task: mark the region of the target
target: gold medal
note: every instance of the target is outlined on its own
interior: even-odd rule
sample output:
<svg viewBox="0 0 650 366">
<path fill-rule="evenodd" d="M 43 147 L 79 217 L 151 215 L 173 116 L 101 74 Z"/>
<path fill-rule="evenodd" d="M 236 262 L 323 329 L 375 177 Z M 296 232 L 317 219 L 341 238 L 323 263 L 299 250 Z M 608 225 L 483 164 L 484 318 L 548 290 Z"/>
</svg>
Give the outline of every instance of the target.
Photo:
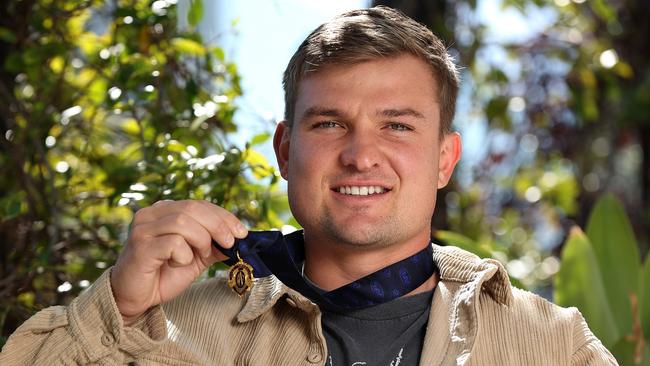
<svg viewBox="0 0 650 366">
<path fill-rule="evenodd" d="M 229 273 L 228 286 L 241 297 L 242 297 L 244 293 L 248 291 L 252 288 L 253 280 L 253 267 L 247 263 L 243 261 L 239 255 L 239 251 L 237 253 L 238 262 L 229 268 Z"/>
</svg>

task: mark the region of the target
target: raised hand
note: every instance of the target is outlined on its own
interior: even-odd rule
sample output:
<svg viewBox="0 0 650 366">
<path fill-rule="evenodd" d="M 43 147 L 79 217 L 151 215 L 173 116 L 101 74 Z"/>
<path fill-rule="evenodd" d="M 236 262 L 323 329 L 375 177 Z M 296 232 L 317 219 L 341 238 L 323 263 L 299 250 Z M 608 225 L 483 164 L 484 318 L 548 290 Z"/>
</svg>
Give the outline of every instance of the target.
<svg viewBox="0 0 650 366">
<path fill-rule="evenodd" d="M 248 232 L 246 228 L 233 214 L 222 208 L 206 201 L 195 200 L 175 201 L 160 201 L 149 207 L 141 209 L 136 212 L 126 246 L 111 273 L 111 284 L 115 300 L 124 320 L 127 325 L 151 307 L 170 300 L 185 290 L 204 270 L 215 262 L 228 258 L 212 246 L 212 239 L 225 248 L 231 248 L 236 238 L 245 238 Z"/>
</svg>

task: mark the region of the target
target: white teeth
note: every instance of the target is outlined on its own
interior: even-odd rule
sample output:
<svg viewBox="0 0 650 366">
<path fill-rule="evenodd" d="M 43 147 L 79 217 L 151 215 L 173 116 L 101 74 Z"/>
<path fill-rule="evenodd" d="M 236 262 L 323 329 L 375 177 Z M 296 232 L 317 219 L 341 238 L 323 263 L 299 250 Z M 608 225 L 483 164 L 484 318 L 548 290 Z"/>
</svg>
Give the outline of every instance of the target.
<svg viewBox="0 0 650 366">
<path fill-rule="evenodd" d="M 364 196 L 368 195 L 384 193 L 385 189 L 380 186 L 341 186 L 338 190 L 340 194 L 355 195 L 359 195 Z"/>
</svg>

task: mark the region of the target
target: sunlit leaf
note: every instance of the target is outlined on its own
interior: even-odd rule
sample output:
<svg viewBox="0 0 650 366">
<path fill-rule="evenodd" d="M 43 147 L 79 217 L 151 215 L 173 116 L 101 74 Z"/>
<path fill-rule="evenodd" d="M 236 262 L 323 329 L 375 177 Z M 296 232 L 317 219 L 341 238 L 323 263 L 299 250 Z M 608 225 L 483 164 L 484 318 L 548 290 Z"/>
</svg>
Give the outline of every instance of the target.
<svg viewBox="0 0 650 366">
<path fill-rule="evenodd" d="M 35 294 L 32 292 L 23 292 L 17 296 L 17 300 L 25 306 L 29 308 L 35 307 L 34 306 Z"/>
<path fill-rule="evenodd" d="M 199 23 L 203 16 L 203 0 L 190 0 L 190 7 L 187 16 L 188 21 L 190 25 L 195 26 Z"/>
<path fill-rule="evenodd" d="M 265 156 L 258 152 L 252 149 L 248 149 L 245 154 L 246 158 L 246 162 L 252 167 L 252 172 L 256 178 L 261 179 L 270 175 L 272 169 L 267 160 Z"/>
<path fill-rule="evenodd" d="M 250 141 L 250 145 L 253 146 L 255 146 L 261 144 L 265 142 L 270 138 L 270 134 L 265 132 L 254 136 Z"/>
<path fill-rule="evenodd" d="M 101 41 L 101 37 L 91 32 L 85 32 L 78 37 L 76 41 L 80 48 L 84 53 L 85 55 L 89 56 L 93 56 L 97 54 L 104 46 Z"/>
<path fill-rule="evenodd" d="M 130 134 L 135 135 L 140 133 L 140 127 L 138 123 L 135 119 L 131 118 L 126 118 L 122 123 L 122 127 L 123 131 Z"/>
<path fill-rule="evenodd" d="M 561 260 L 561 267 L 555 278 L 555 290 L 554 299 L 556 303 L 562 306 L 576 306 L 582 313 L 590 328 L 606 347 L 612 347 L 621 337 L 614 315 L 610 307 L 603 282 L 603 277 L 611 273 L 612 271 L 602 272 L 588 238 L 579 228 L 573 227 L 562 251 Z"/>
<path fill-rule="evenodd" d="M 591 0 L 588 4 L 590 5 L 596 15 L 597 14 L 605 23 L 615 19 L 616 15 L 614 8 L 604 0 Z"/>
<path fill-rule="evenodd" d="M 175 38 L 170 41 L 172 45 L 178 52 L 182 53 L 195 56 L 202 56 L 206 54 L 206 49 L 203 45 L 193 40 L 185 38 Z"/>
<path fill-rule="evenodd" d="M 225 61 L 225 53 L 221 47 L 214 47 L 212 52 L 218 60 L 222 62 Z"/>
<path fill-rule="evenodd" d="M 634 76 L 634 72 L 632 68 L 628 63 L 623 61 L 619 61 L 613 68 L 616 73 L 620 76 L 627 79 L 631 78 Z"/>
<path fill-rule="evenodd" d="M 596 204 L 593 209 L 587 225 L 587 235 L 592 245 L 599 267 L 607 273 L 602 278 L 608 302 L 620 331 L 626 334 L 631 330 L 632 324 L 630 297 L 630 293 L 638 293 L 638 279 L 640 268 L 640 261 L 635 236 L 622 205 L 612 195 L 604 195 Z"/>
<path fill-rule="evenodd" d="M 186 150 L 186 145 L 176 140 L 172 140 L 168 142 L 167 149 L 172 152 L 180 153 Z"/>
<path fill-rule="evenodd" d="M 61 73 L 63 69 L 65 63 L 64 59 L 60 56 L 55 56 L 57 57 L 52 58 L 49 63 L 50 67 L 54 73 Z"/>
<path fill-rule="evenodd" d="M 93 102 L 98 103 L 102 103 L 105 99 L 107 94 L 108 86 L 107 81 L 102 78 L 98 78 L 91 82 L 88 88 L 88 97 L 92 99 Z"/>
<path fill-rule="evenodd" d="M 78 12 L 67 21 L 66 28 L 71 36 L 76 37 L 83 33 L 86 22 L 90 17 L 91 13 L 90 9 L 86 9 Z"/>
</svg>

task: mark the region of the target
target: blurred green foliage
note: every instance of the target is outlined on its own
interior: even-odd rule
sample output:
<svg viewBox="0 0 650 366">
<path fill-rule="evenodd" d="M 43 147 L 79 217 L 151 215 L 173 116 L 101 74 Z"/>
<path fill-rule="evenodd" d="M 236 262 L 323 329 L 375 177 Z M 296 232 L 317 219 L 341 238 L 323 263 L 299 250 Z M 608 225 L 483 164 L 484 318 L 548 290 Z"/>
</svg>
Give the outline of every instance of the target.
<svg viewBox="0 0 650 366">
<path fill-rule="evenodd" d="M 643 265 L 640 259 L 636 240 L 628 218 L 620 202 L 611 195 L 606 195 L 597 202 L 591 215 L 585 233 L 577 227 L 573 228 L 562 250 L 560 270 L 555 278 L 555 301 L 560 305 L 578 307 L 594 333 L 614 355 L 621 365 L 650 365 L 650 352 L 647 346 L 647 340 L 650 333 L 650 261 L 647 256 Z"/>
<path fill-rule="evenodd" d="M 5 56 L 0 78 L 0 236 L 3 242 L 0 252 L 0 344 L 21 323 L 39 308 L 69 302 L 115 260 L 125 239 L 133 211 L 163 199 L 205 199 L 229 209 L 250 226 L 261 229 L 282 226 L 281 215 L 287 212 L 287 202 L 277 185 L 279 174 L 254 147 L 270 137 L 261 134 L 245 147 L 230 146 L 227 136 L 236 131 L 234 100 L 242 93 L 236 65 L 227 61 L 221 48 L 205 46 L 193 28 L 202 16 L 202 1 L 192 1 L 188 17 L 190 29 L 177 30 L 175 1 L 122 0 L 113 2 L 70 0 L 8 1 L 0 15 L 0 48 Z"/>
<path fill-rule="evenodd" d="M 188 29 L 177 29 L 175 0 L 117 0 L 113 2 L 70 0 L 10 0 L 0 11 L 0 172 L 0 344 L 20 323 L 41 307 L 68 302 L 94 280 L 118 255 L 134 210 L 162 199 L 206 199 L 228 208 L 252 227 L 263 229 L 282 226 L 288 205 L 278 187 L 278 174 L 254 147 L 271 137 L 261 133 L 243 147 L 231 146 L 227 137 L 236 131 L 234 100 L 241 94 L 237 68 L 218 47 L 206 47 L 194 28 L 203 15 L 203 1 L 189 0 Z M 645 337 L 650 331 L 650 263 L 640 261 L 647 250 L 650 209 L 650 62 L 648 7 L 639 1 L 505 0 L 503 10 L 517 9 L 523 16 L 541 9 L 552 13 L 548 26 L 528 39 L 496 41 L 477 15 L 477 1 L 375 1 L 399 7 L 443 37 L 464 69 L 463 82 L 468 86 L 470 105 L 459 109 L 461 117 L 483 122 L 490 128 L 482 160 L 450 187 L 440 195 L 434 225 L 438 239 L 503 261 L 517 285 L 550 294 L 552 284 L 559 304 L 578 306 L 599 338 L 611 349 L 622 364 L 648 361 Z M 610 197 L 595 203 L 605 190 L 615 192 L 629 212 L 629 223 L 620 204 Z"/>
<path fill-rule="evenodd" d="M 560 269 L 554 277 L 554 302 L 565 307 L 575 306 L 579 309 L 593 332 L 614 355 L 621 365 L 650 365 L 650 351 L 647 346 L 650 333 L 650 257 L 646 257 L 645 262 L 641 261 L 636 240 L 628 217 L 620 201 L 611 194 L 607 194 L 599 198 L 589 218 L 585 234 L 578 226 L 572 228 L 562 248 Z M 438 231 L 434 234 L 438 240 L 472 252 L 482 257 L 494 257 L 499 250 L 492 242 L 477 242 L 459 234 L 447 231 Z M 521 288 L 522 284 L 514 277 L 512 284 Z"/>
<path fill-rule="evenodd" d="M 553 276 L 559 268 L 558 257 L 563 243 L 573 226 L 585 227 L 589 213 L 597 198 L 607 191 L 615 194 L 626 208 L 642 254 L 647 253 L 650 237 L 650 114 L 650 37 L 650 7 L 643 1 L 604 0 L 592 1 L 556 0 L 551 1 L 525 0 L 476 1 L 376 0 L 372 4 L 382 4 L 398 8 L 428 26 L 443 39 L 463 69 L 456 124 L 468 133 L 464 140 L 467 152 L 474 151 L 474 163 L 463 157 L 452 186 L 441 194 L 433 221 L 434 227 L 453 231 L 492 249 L 492 255 L 504 263 L 512 276 L 527 288 L 551 296 Z"/>
</svg>

